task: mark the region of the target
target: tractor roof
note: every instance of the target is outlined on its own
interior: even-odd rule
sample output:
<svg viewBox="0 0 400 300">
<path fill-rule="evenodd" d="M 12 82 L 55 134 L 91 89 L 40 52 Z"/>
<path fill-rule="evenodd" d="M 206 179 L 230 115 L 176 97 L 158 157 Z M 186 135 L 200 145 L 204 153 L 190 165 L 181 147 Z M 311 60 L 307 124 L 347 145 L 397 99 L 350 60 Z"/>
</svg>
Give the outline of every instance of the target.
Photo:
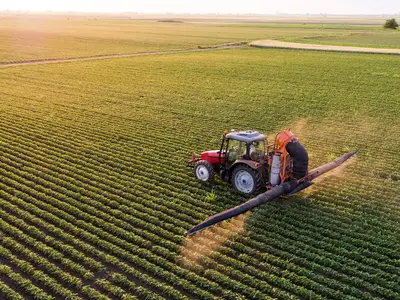
<svg viewBox="0 0 400 300">
<path fill-rule="evenodd" d="M 265 135 L 259 133 L 259 132 L 252 130 L 248 130 L 246 131 L 233 131 L 227 134 L 226 137 L 227 139 L 231 139 L 241 141 L 248 143 L 249 142 L 256 141 L 265 140 Z"/>
</svg>

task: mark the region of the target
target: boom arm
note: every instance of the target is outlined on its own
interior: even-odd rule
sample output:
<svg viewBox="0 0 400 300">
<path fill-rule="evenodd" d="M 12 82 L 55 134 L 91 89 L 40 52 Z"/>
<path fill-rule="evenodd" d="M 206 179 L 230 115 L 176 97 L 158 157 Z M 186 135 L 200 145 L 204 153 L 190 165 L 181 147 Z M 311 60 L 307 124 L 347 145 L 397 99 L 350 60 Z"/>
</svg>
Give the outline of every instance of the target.
<svg viewBox="0 0 400 300">
<path fill-rule="evenodd" d="M 210 217 L 203 222 L 194 227 L 185 233 L 185 235 L 191 235 L 201 230 L 218 223 L 246 212 L 265 203 L 272 201 L 281 195 L 288 194 L 300 185 L 306 183 L 331 170 L 337 167 L 357 153 L 357 149 L 350 152 L 331 162 L 312 170 L 308 175 L 296 181 L 295 180 L 286 182 L 271 189 L 244 203 Z"/>
</svg>

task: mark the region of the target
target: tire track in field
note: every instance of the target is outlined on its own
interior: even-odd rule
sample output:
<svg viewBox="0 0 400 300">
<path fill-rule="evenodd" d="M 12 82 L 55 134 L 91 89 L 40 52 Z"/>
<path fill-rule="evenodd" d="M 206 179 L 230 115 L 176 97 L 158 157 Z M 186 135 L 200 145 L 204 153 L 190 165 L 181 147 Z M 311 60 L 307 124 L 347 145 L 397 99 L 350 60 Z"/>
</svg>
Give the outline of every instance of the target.
<svg viewBox="0 0 400 300">
<path fill-rule="evenodd" d="M 274 40 L 258 40 L 253 42 L 249 43 L 250 46 L 264 48 L 275 48 L 286 49 L 309 50 L 323 51 L 344 52 L 362 53 L 375 54 L 395 54 L 400 55 L 400 49 L 375 48 L 360 47 L 344 46 L 328 45 L 314 44 L 309 44 L 289 42 L 285 42 Z"/>
<path fill-rule="evenodd" d="M 204 48 L 177 49 L 173 50 L 159 51 L 146 52 L 142 52 L 127 54 L 113 54 L 92 56 L 61 59 L 51 59 L 31 60 L 27 61 L 7 62 L 0 62 L 0 67 L 15 66 L 32 65 L 43 64 L 58 63 L 62 63 L 80 61 L 99 60 L 103 59 L 120 58 L 153 55 L 157 55 L 177 53 L 197 52 L 206 51 L 241 48 L 245 46 L 244 44 L 233 44 L 231 45 L 226 45 Z"/>
</svg>

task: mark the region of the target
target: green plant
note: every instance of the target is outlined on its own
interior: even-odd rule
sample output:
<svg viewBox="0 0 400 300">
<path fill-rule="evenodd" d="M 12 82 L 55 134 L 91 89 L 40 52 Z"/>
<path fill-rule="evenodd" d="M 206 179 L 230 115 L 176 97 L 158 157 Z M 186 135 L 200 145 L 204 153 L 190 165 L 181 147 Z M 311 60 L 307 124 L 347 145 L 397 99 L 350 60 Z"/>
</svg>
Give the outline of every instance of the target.
<svg viewBox="0 0 400 300">
<path fill-rule="evenodd" d="M 205 197 L 205 200 L 208 202 L 215 202 L 216 198 L 216 195 L 213 189 L 212 188 L 211 192 L 208 192 Z"/>
</svg>

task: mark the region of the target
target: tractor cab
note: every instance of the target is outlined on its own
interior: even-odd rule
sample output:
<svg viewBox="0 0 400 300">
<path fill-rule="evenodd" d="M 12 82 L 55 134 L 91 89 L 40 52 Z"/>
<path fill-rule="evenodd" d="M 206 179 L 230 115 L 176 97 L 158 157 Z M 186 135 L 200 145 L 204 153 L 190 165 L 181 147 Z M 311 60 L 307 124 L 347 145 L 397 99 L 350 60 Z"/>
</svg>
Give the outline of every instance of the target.
<svg viewBox="0 0 400 300">
<path fill-rule="evenodd" d="M 220 154 L 224 153 L 224 167 L 228 169 L 239 160 L 249 160 L 256 163 L 260 163 L 264 159 L 265 155 L 265 145 L 266 139 L 265 135 L 259 133 L 253 130 L 247 131 L 234 131 L 229 133 L 225 135 L 222 142 L 221 147 Z"/>
</svg>

